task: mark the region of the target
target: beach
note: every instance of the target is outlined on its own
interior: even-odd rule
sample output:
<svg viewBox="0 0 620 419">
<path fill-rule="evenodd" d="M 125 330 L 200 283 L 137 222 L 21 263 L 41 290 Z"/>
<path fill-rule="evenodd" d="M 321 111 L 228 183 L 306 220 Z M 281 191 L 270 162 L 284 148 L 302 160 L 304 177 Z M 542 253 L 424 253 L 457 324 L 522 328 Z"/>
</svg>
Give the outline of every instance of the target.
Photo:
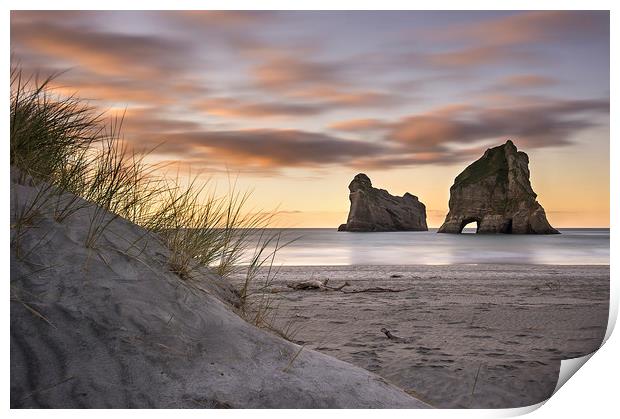
<svg viewBox="0 0 620 419">
<path fill-rule="evenodd" d="M 41 409 L 498 409 L 541 406 L 556 390 L 562 361 L 592 354 L 605 340 L 610 309 L 610 15 L 608 10 L 291 10 L 24 10 L 10 12 L 9 204 L 10 409 Z M 572 402 L 600 408 L 600 385 Z"/>
<path fill-rule="evenodd" d="M 600 346 L 606 330 L 609 304 L 609 266 L 480 264 L 476 265 L 338 266 L 282 266 L 267 291 L 273 302 L 275 324 L 291 331 L 294 340 L 305 348 L 319 351 L 373 372 L 418 398 L 438 408 L 501 408 L 527 406 L 544 400 L 551 395 L 556 385 L 561 360 L 586 355 Z M 294 290 L 287 285 L 303 281 L 327 279 L 329 287 L 338 287 L 349 282 L 342 290 Z M 262 285 L 267 274 L 264 270 L 253 285 Z M 382 327 L 391 332 L 392 340 L 382 333 Z M 232 277 L 235 284 L 242 280 L 243 274 Z M 383 288 L 381 293 L 368 289 Z"/>
</svg>

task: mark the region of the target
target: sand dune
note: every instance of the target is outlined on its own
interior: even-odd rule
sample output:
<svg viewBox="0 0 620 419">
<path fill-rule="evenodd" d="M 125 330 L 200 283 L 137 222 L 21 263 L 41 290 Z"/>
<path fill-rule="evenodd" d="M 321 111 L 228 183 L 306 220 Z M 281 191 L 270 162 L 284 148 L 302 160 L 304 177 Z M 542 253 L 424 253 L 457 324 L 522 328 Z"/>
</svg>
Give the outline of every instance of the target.
<svg viewBox="0 0 620 419">
<path fill-rule="evenodd" d="M 170 408 L 174 407 L 255 408 L 415 408 L 427 406 L 375 374 L 322 353 L 298 346 L 248 324 L 232 311 L 235 295 L 229 284 L 203 269 L 199 282 L 187 283 L 168 270 L 167 249 L 137 226 L 120 219 L 114 220 L 94 249 L 83 246 L 93 206 L 80 211 L 61 224 L 54 221 L 43 209 L 36 222 L 19 242 L 19 258 L 14 247 L 11 251 L 11 407 L 72 408 Z M 12 210 L 34 198 L 34 188 L 12 183 Z"/>
</svg>

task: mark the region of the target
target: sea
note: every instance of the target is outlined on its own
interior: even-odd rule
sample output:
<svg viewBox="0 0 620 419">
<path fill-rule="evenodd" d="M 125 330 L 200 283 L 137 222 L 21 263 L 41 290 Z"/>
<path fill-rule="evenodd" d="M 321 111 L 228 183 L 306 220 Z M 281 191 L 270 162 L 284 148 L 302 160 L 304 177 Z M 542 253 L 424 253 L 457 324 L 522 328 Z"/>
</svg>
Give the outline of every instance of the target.
<svg viewBox="0 0 620 419">
<path fill-rule="evenodd" d="M 385 265 L 410 265 L 481 264 L 531 264 L 554 265 L 608 265 L 610 256 L 610 230 L 599 228 L 562 228 L 559 235 L 491 235 L 475 234 L 475 229 L 465 229 L 462 234 L 438 234 L 436 228 L 425 232 L 379 232 L 365 233 L 339 232 L 335 229 L 323 228 L 309 229 L 273 229 L 266 234 L 280 233 L 280 244 L 289 243 L 275 252 L 273 263 L 278 266 Z M 262 254 L 267 255 L 272 247 Z"/>
</svg>

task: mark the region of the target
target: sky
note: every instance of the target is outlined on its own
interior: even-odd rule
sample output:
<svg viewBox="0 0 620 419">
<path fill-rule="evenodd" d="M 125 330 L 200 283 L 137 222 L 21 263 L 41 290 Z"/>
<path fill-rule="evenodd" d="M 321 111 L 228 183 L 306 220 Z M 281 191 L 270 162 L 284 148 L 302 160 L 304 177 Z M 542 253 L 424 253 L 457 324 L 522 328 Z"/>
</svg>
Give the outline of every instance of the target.
<svg viewBox="0 0 620 419">
<path fill-rule="evenodd" d="M 215 185 L 227 185 L 231 177 L 237 179 L 239 189 L 253 190 L 250 207 L 266 211 L 279 210 L 277 224 L 282 227 L 335 227 L 347 221 L 349 183 L 356 173 L 367 173 L 374 185 L 397 195 L 412 192 L 426 205 L 429 227 L 440 226 L 448 210 L 449 188 L 458 174 L 488 148 L 511 140 L 530 156 L 531 183 L 553 226 L 559 227 L 609 227 L 609 73 L 610 32 L 608 12 L 576 11 L 453 12 L 415 11 L 292 11 L 288 12 L 210 11 L 11 11 L 11 61 L 28 74 L 46 75 L 62 71 L 53 84 L 59 94 L 76 94 L 111 116 L 124 114 L 124 139 L 137 149 L 151 150 L 150 161 L 172 163 L 184 173 L 203 173 Z"/>
</svg>

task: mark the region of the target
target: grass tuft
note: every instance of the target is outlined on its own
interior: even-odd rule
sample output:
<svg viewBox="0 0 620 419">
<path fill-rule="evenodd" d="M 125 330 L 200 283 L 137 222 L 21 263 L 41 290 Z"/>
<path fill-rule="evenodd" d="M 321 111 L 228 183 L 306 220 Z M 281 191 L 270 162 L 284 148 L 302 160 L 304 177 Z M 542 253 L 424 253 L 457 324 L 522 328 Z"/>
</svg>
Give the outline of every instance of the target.
<svg viewBox="0 0 620 419">
<path fill-rule="evenodd" d="M 185 281 L 198 280 L 198 268 L 206 266 L 223 277 L 247 268 L 246 280 L 240 291 L 241 313 L 257 325 L 267 325 L 273 304 L 268 296 L 258 299 L 253 310 L 249 310 L 250 284 L 256 281 L 259 269 L 269 264 L 269 273 L 261 289 L 267 288 L 277 272 L 272 270 L 275 254 L 282 246 L 279 233 L 268 233 L 273 214 L 249 210 L 247 206 L 251 193 L 238 191 L 236 179 L 229 182 L 228 192 L 219 196 L 209 182 L 195 176 L 185 183 L 178 174 L 173 179 L 163 175 L 161 165 L 145 163 L 150 151 L 138 152 L 130 148 L 122 136 L 123 115 L 112 119 L 75 95 L 61 95 L 53 89 L 52 82 L 58 74 L 40 79 L 36 76 L 26 77 L 20 68 L 12 66 L 10 84 L 10 163 L 17 182 L 37 186 L 37 194 L 27 202 L 18 202 L 19 197 L 12 193 L 15 211 L 11 219 L 12 244 L 19 250 L 19 243 L 27 230 L 35 225 L 39 215 L 49 210 L 56 222 L 63 223 L 79 211 L 88 211 L 88 225 L 84 245 L 89 248 L 97 248 L 114 220 L 124 218 L 156 234 L 169 249 L 169 269 Z M 132 242 L 131 247 L 142 248 L 141 244 Z"/>
</svg>

